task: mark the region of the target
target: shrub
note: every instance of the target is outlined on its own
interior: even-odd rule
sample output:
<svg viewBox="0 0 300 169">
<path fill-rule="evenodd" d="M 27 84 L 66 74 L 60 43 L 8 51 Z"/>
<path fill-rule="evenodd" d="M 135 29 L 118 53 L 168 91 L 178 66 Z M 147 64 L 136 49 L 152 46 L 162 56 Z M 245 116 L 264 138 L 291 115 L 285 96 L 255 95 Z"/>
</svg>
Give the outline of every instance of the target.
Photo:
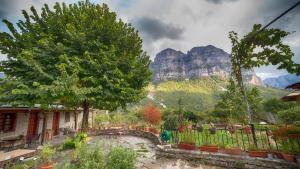
<svg viewBox="0 0 300 169">
<path fill-rule="evenodd" d="M 166 117 L 165 118 L 164 125 L 164 129 L 169 130 L 173 130 L 177 129 L 179 122 L 178 116 L 174 115 L 170 115 Z"/>
<path fill-rule="evenodd" d="M 110 153 L 109 153 L 107 161 L 107 169 L 133 169 L 135 168 L 136 158 L 136 154 L 133 150 L 125 148 L 119 147 L 114 147 Z"/>
<path fill-rule="evenodd" d="M 52 161 L 53 157 L 55 153 L 55 149 L 54 149 L 49 145 L 47 144 L 43 146 L 43 147 L 38 154 L 39 160 L 42 162 L 40 163 L 46 164 L 50 164 Z"/>
<path fill-rule="evenodd" d="M 144 118 L 145 122 L 147 122 L 151 124 L 159 124 L 159 123 L 161 120 L 161 113 L 159 109 L 160 108 L 158 108 L 151 104 L 149 104 L 145 107 L 144 112 Z"/>
<path fill-rule="evenodd" d="M 74 138 L 70 138 L 66 139 L 67 140 L 63 143 L 62 148 L 64 150 L 68 149 L 72 149 L 76 148 L 79 144 L 86 143 L 88 140 L 88 136 L 87 134 L 83 132 L 79 132 Z"/>
</svg>

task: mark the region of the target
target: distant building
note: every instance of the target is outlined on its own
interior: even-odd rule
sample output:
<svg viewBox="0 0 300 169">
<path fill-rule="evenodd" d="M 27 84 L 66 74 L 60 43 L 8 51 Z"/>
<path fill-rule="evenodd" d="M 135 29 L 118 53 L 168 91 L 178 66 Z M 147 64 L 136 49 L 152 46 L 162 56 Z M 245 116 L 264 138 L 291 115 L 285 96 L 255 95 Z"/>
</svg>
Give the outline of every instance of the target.
<svg viewBox="0 0 300 169">
<path fill-rule="evenodd" d="M 298 82 L 293 84 L 292 84 L 286 87 L 286 89 L 294 89 L 294 92 L 291 93 L 283 97 L 282 96 L 282 100 L 287 101 L 296 101 L 299 107 L 300 110 L 300 82 Z"/>
</svg>

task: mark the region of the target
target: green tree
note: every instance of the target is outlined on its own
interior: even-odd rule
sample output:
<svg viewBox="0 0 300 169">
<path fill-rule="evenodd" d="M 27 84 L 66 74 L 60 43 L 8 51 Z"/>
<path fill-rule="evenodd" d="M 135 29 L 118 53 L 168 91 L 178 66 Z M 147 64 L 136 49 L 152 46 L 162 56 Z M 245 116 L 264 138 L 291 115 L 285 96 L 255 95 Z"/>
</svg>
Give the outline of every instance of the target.
<svg viewBox="0 0 300 169">
<path fill-rule="evenodd" d="M 279 111 L 277 114 L 278 114 L 278 118 L 284 123 L 289 124 L 294 124 L 295 122 L 299 122 L 300 120 L 300 112 L 298 107 L 292 107 L 292 108 L 284 110 Z"/>
<path fill-rule="evenodd" d="M 269 29 L 262 29 L 262 25 L 256 23 L 253 27 L 252 31 L 245 35 L 243 38 L 239 39 L 237 33 L 233 32 L 233 31 L 229 33 L 229 37 L 231 41 L 232 45 L 231 59 L 232 67 L 232 72 L 233 76 L 237 82 L 240 91 L 243 97 L 246 104 L 247 109 L 249 118 L 249 122 L 251 123 L 252 115 L 250 106 L 248 102 L 243 81 L 242 70 L 248 70 L 257 67 L 269 65 L 278 65 L 278 69 L 286 69 L 288 72 L 300 74 L 300 66 L 293 62 L 292 58 L 293 54 L 289 46 L 283 43 L 282 39 L 290 34 L 288 32 L 273 28 Z"/>
<path fill-rule="evenodd" d="M 116 13 L 110 11 L 107 5 L 92 4 L 88 1 L 69 5 L 56 3 L 52 11 L 45 3 L 39 15 L 35 8 L 31 7 L 31 14 L 25 11 L 22 12 L 25 19 L 18 22 L 16 28 L 12 23 L 7 20 L 3 20 L 11 33 L 0 32 L 0 51 L 8 56 L 8 60 L 1 62 L 1 70 L 6 74 L 7 78 L 16 82 L 13 87 L 5 89 L 6 93 L 2 95 L 2 99 L 12 103 L 17 95 L 19 102 L 24 103 L 30 102 L 35 103 L 49 104 L 58 103 L 68 106 L 77 107 L 81 106 L 84 113 L 82 127 L 86 128 L 88 124 L 89 107 L 110 110 L 114 110 L 118 107 L 125 107 L 127 103 L 135 102 L 141 99 L 144 94 L 144 87 L 148 85 L 151 77 L 151 73 L 148 67 L 150 63 L 149 58 L 142 49 L 142 41 L 134 27 L 117 18 Z"/>
<path fill-rule="evenodd" d="M 276 114 L 280 111 L 286 110 L 290 109 L 294 107 L 297 107 L 297 104 L 293 102 L 287 102 L 283 101 L 280 99 L 274 98 L 270 98 L 272 99 L 269 99 L 263 102 L 263 107 L 265 111 L 266 112 L 270 112 Z"/>
<path fill-rule="evenodd" d="M 226 91 L 221 94 L 220 95 L 220 100 L 216 105 L 212 113 L 212 115 L 221 119 L 222 119 L 228 123 L 239 122 L 241 122 L 246 123 L 248 119 L 247 116 L 247 112 L 245 104 L 241 96 L 241 93 L 236 83 L 232 80 L 230 80 L 230 84 L 226 87 Z M 246 90 L 249 103 L 253 109 L 253 112 L 257 113 L 259 109 L 262 99 L 260 95 L 260 91 L 255 87 L 250 89 Z"/>
</svg>

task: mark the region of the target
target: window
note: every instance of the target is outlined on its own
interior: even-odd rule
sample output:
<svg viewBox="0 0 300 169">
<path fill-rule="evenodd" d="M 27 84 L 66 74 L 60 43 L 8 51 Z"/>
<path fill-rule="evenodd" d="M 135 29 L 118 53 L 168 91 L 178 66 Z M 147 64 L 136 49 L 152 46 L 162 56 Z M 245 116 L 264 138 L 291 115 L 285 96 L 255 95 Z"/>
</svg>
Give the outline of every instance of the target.
<svg viewBox="0 0 300 169">
<path fill-rule="evenodd" d="M 70 122 L 70 112 L 65 112 L 65 122 Z"/>
<path fill-rule="evenodd" d="M 15 130 L 16 120 L 16 113 L 1 113 L 0 116 L 0 132 L 10 132 Z"/>
</svg>

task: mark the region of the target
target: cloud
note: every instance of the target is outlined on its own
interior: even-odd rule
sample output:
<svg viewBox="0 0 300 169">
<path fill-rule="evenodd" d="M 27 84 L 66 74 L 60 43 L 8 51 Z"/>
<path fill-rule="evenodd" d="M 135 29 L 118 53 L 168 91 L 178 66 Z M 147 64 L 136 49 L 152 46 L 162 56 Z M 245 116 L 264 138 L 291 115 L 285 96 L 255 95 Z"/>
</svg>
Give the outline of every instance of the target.
<svg viewBox="0 0 300 169">
<path fill-rule="evenodd" d="M 158 19 L 154 18 L 146 17 L 142 17 L 133 22 L 133 24 L 135 24 L 142 35 L 146 36 L 147 39 L 152 40 L 157 40 L 165 38 L 174 40 L 178 40 L 181 39 L 184 31 L 184 29 L 180 27 L 176 26 L 172 24 L 165 23 Z"/>
<path fill-rule="evenodd" d="M 221 4 L 227 2 L 233 2 L 238 0 L 205 0 L 208 2 L 216 4 Z"/>
</svg>

